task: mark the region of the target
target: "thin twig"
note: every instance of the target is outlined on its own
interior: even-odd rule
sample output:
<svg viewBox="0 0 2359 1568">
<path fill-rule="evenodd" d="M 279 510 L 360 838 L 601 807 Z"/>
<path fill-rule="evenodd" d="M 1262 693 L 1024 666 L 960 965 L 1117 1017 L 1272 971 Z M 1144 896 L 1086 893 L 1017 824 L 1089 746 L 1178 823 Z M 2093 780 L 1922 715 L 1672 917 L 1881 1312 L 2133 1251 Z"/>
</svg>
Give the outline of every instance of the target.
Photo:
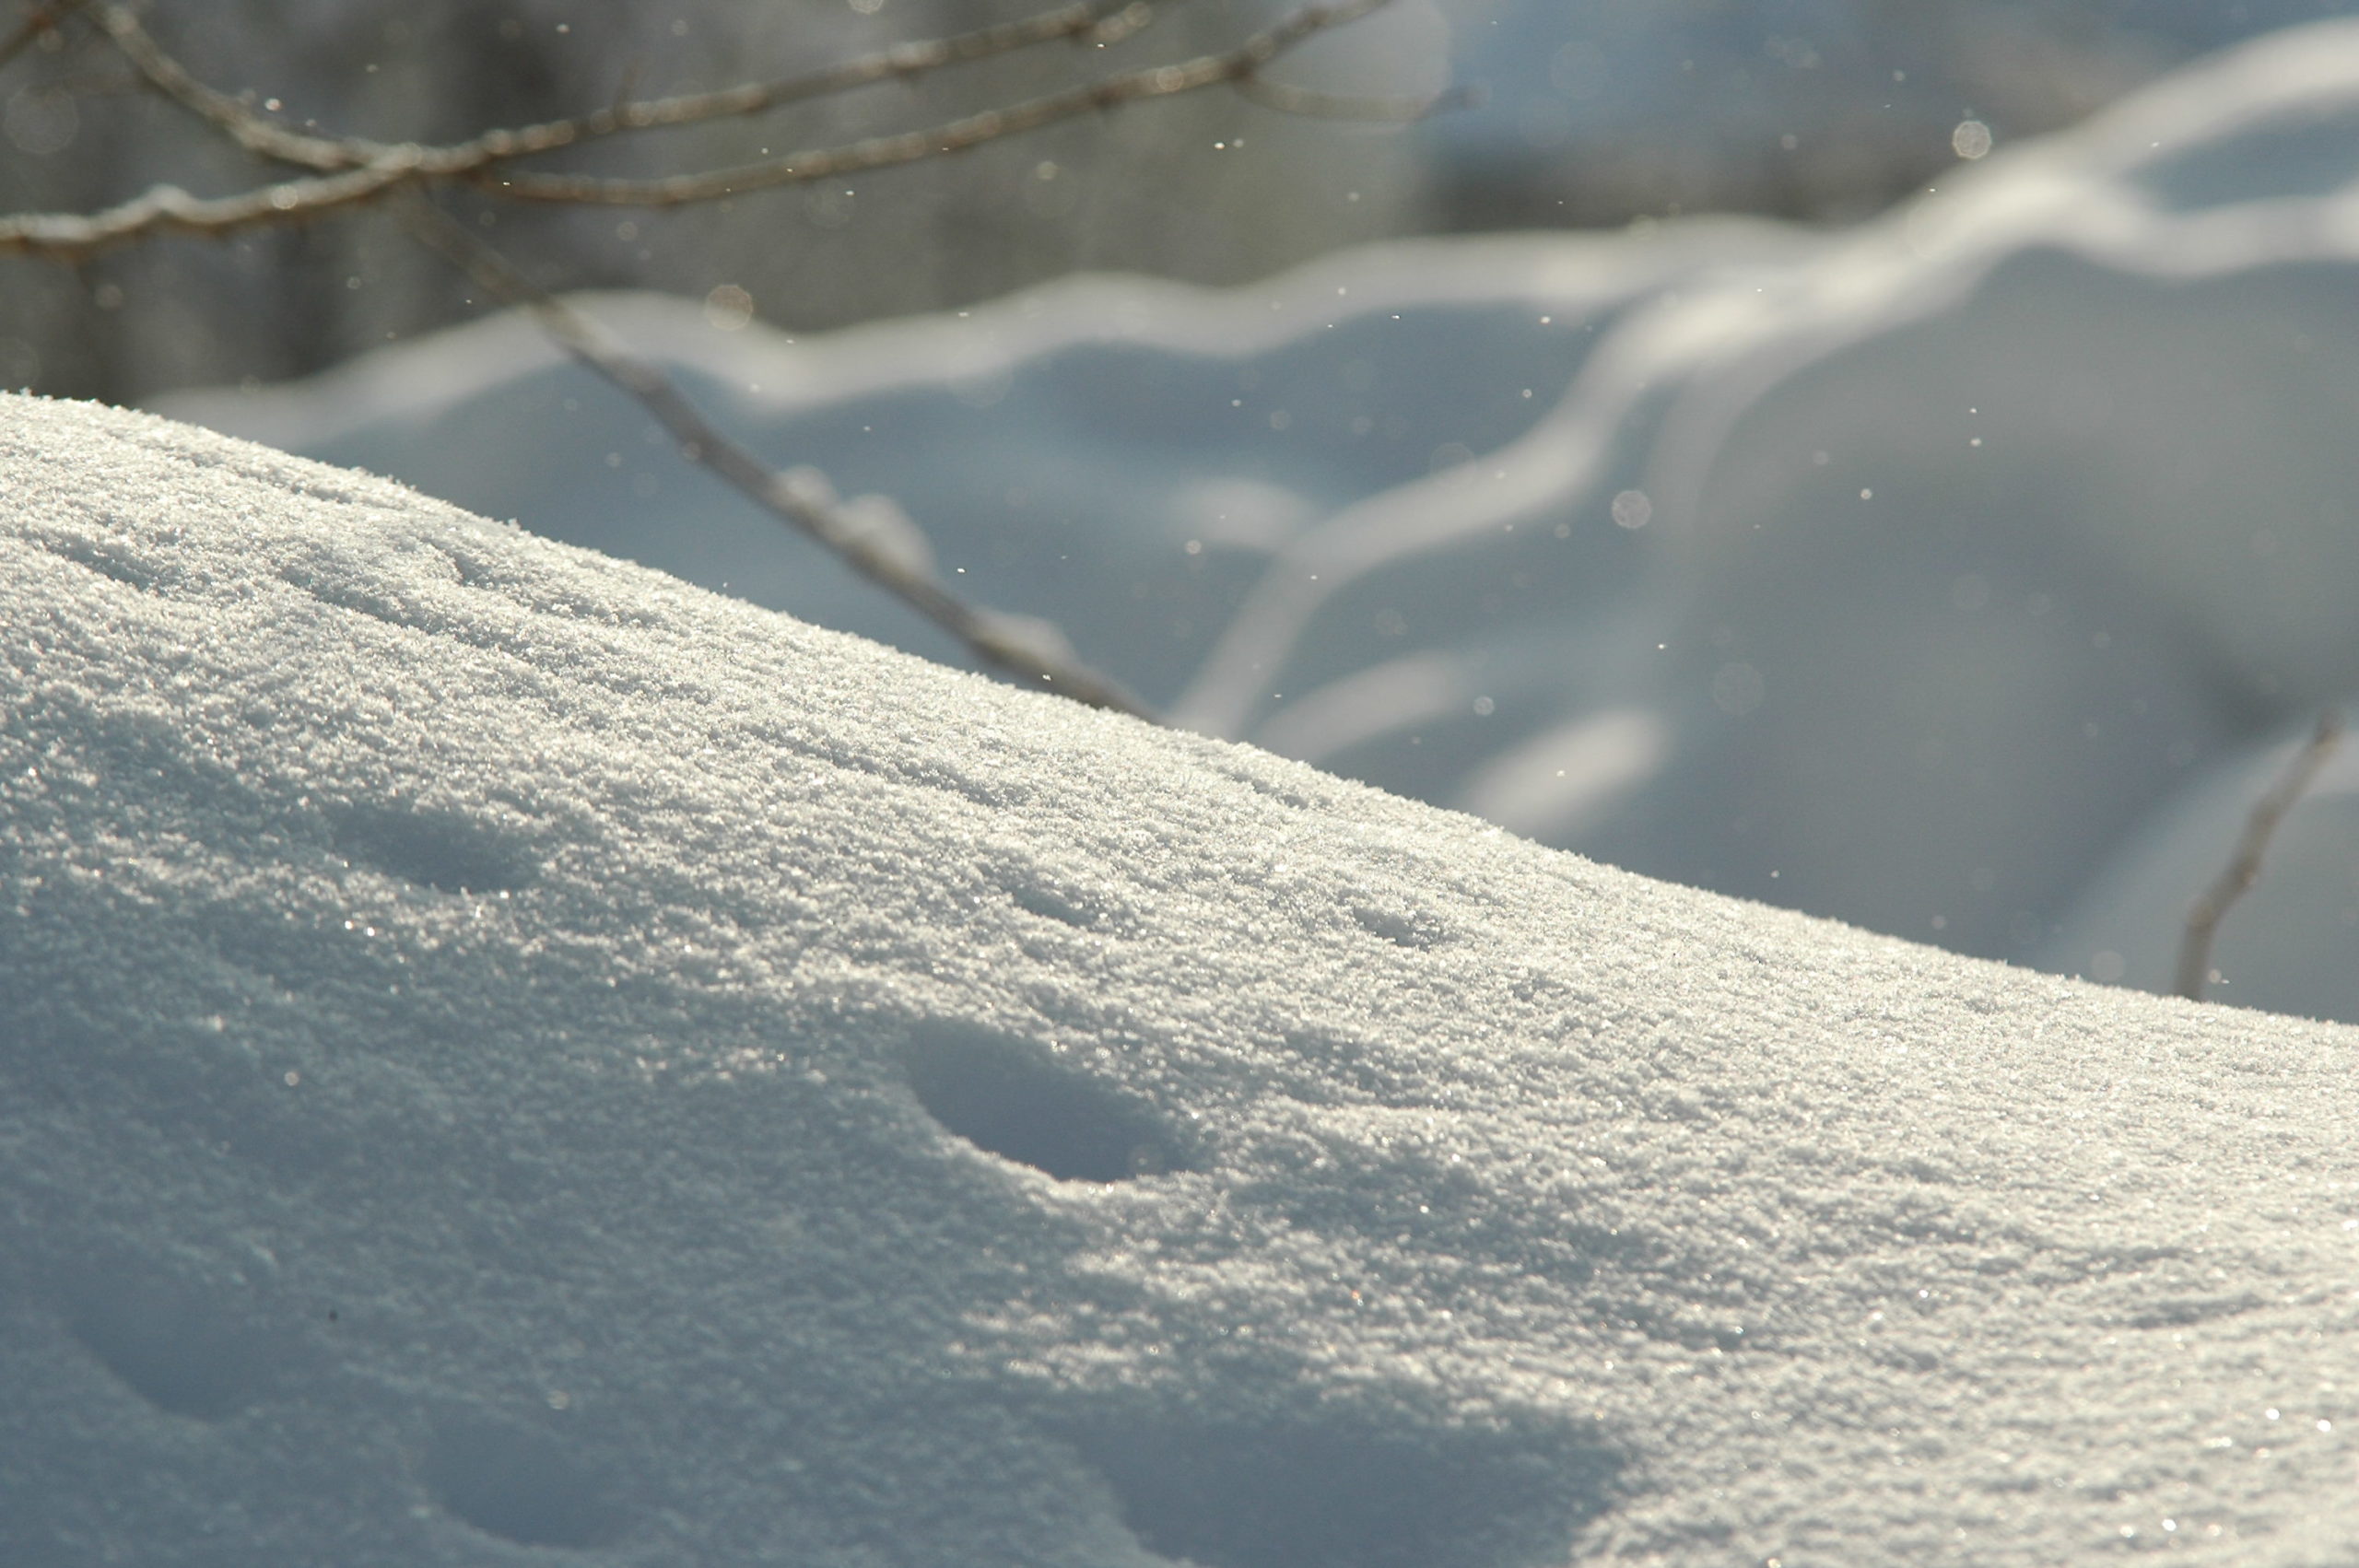
<svg viewBox="0 0 2359 1568">
<path fill-rule="evenodd" d="M 2233 905 L 2258 883 L 2265 852 L 2282 820 L 2308 789 L 2339 743 L 2344 724 L 2337 709 L 2322 712 L 2311 736 L 2254 807 L 2228 863 L 2217 879 L 2192 902 L 2187 914 L 2177 969 L 2177 994 L 2190 1000 L 2201 1000 L 2211 976 L 2211 958 L 2217 927 Z"/>
<path fill-rule="evenodd" d="M 961 34 L 905 42 L 797 76 L 641 101 L 623 98 L 593 113 L 479 134 L 466 142 L 417 150 L 431 164 L 455 173 L 615 135 L 750 115 L 792 103 L 836 95 L 889 78 L 910 80 L 944 68 L 1064 39 L 1110 42 L 1147 26 L 1152 9 L 1141 0 L 1120 5 L 1090 0 Z M 302 135 L 255 114 L 242 100 L 200 82 L 158 44 L 129 7 L 107 4 L 98 13 L 112 41 L 157 88 L 258 156 L 323 172 L 355 169 L 400 156 L 405 146 L 364 138 Z"/>
<path fill-rule="evenodd" d="M 686 458 L 708 469 L 777 518 L 817 542 L 964 644 L 985 662 L 1087 705 L 1156 721 L 1154 714 L 1117 683 L 1085 665 L 1050 624 L 970 605 L 945 589 L 931 570 L 930 554 L 914 524 L 879 497 L 841 504 L 823 476 L 809 467 L 780 473 L 713 427 L 656 364 L 640 357 L 590 318 L 533 282 L 503 256 L 422 196 L 412 193 L 401 203 L 402 212 L 419 239 L 459 266 L 496 298 L 528 309 L 546 333 L 581 363 L 640 403 L 671 435 Z"/>
<path fill-rule="evenodd" d="M 218 235 L 258 225 L 303 219 L 379 198 L 395 187 L 417 182 L 421 173 L 415 165 L 390 162 L 340 174 L 281 183 L 221 198 L 197 198 L 175 185 L 158 185 L 132 200 L 91 215 L 28 214 L 0 218 L 0 252 L 36 253 L 71 259 L 160 232 Z"/>
<path fill-rule="evenodd" d="M 579 140 L 613 111 L 582 119 L 487 133 L 468 142 L 440 147 L 302 135 L 264 120 L 237 100 L 188 79 L 174 95 L 251 149 L 280 161 L 326 171 L 224 197 L 200 198 L 168 184 L 95 214 L 22 214 L 0 218 L 0 252 L 73 255 L 170 230 L 216 235 L 259 225 L 304 220 L 383 198 L 391 191 L 464 180 L 498 195 L 545 202 L 660 206 L 721 199 L 747 192 L 921 161 L 1081 115 L 1250 78 L 1271 61 L 1316 34 L 1371 14 L 1388 0 L 1316 0 L 1227 50 L 1174 64 L 1115 73 L 1076 88 L 917 131 L 801 152 L 740 167 L 648 181 L 503 170 L 513 159 Z M 121 43 L 136 22 L 109 7 L 109 35 Z M 133 58 L 144 71 L 173 63 L 158 51 Z M 678 122 L 649 120 L 613 127 L 621 131 Z M 636 106 L 654 114 L 661 104 Z"/>
<path fill-rule="evenodd" d="M 96 17 L 115 47 L 150 86 L 218 130 L 252 154 L 297 167 L 323 171 L 349 170 L 384 161 L 399 149 L 387 144 L 309 135 L 290 130 L 253 111 L 245 102 L 202 82 L 157 42 L 128 6 L 109 4 L 97 6 Z"/>
<path fill-rule="evenodd" d="M 1336 0 L 1305 6 L 1230 49 L 1185 61 L 1117 73 L 1074 88 L 925 128 L 700 172 L 640 179 L 513 171 L 483 174 L 478 182 L 487 189 L 513 199 L 574 204 L 660 207 L 718 200 L 768 188 L 865 172 L 945 156 L 1070 118 L 1110 110 L 1125 104 L 1250 79 L 1272 60 L 1317 33 L 1366 16 L 1388 0 Z"/>
</svg>

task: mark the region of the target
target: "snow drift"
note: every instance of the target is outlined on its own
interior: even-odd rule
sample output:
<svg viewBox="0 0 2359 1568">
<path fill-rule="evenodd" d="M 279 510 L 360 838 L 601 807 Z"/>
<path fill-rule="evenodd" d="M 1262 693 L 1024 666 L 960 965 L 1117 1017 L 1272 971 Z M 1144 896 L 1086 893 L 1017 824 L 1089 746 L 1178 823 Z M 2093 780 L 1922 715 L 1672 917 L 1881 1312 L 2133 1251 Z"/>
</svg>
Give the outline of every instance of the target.
<svg viewBox="0 0 2359 1568">
<path fill-rule="evenodd" d="M 401 488 L 142 415 L 0 399 L 0 1523 L 10 1564 L 975 1564 L 979 1568 L 1526 1568 L 1562 1562 L 2037 1564 L 2166 1545 L 2207 1562 L 2342 1562 L 2359 1550 L 2351 1439 L 2359 1407 L 2359 1041 L 2345 1030 L 2045 978 L 1621 872 L 1254 751 L 1078 709 L 489 523 Z"/>
</svg>

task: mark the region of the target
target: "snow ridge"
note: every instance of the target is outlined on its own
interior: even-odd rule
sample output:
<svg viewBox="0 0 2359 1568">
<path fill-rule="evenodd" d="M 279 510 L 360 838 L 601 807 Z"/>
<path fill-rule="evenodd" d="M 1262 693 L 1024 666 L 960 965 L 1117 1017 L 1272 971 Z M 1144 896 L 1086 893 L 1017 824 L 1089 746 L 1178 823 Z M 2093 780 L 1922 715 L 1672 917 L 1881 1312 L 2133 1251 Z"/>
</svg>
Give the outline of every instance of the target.
<svg viewBox="0 0 2359 1568">
<path fill-rule="evenodd" d="M 1079 710 L 478 520 L 396 486 L 140 415 L 0 399 L 0 1558 L 13 1563 L 979 1564 L 979 1568 L 1531 1568 L 1561 1562 L 2038 1564 L 2167 1543 L 2222 1563 L 2349 1561 L 2358 1193 L 2350 1032 L 2045 978 L 1623 873 L 1250 750 Z"/>
</svg>

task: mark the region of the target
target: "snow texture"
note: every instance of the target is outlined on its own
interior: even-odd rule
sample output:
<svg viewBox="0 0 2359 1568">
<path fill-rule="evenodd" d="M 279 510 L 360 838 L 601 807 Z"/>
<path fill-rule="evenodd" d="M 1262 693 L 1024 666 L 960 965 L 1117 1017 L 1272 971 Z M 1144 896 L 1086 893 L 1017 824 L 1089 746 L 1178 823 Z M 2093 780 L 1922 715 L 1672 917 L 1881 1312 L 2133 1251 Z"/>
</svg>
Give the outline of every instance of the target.
<svg viewBox="0 0 2359 1568">
<path fill-rule="evenodd" d="M 1249 749 L 1079 709 L 476 519 L 405 489 L 139 414 L 0 399 L 0 1560 L 13 1564 L 807 1564 L 818 1568 L 1528 1568 L 1567 1562 L 2044 1564 L 2168 1545 L 2206 1562 L 2334 1564 L 2359 1553 L 2352 1435 L 2359 1420 L 2359 1038 L 2343 1029 L 2048 978 L 1628 874 Z"/>
<path fill-rule="evenodd" d="M 2347 305 L 2359 254 L 2359 22 L 2283 32 L 2183 70 L 2064 136 L 2006 146 L 1884 220 L 1837 233 L 1711 220 L 1628 236 L 1563 235 L 1393 244 L 1226 294 L 1133 279 L 1082 278 L 971 313 L 796 341 L 763 327 L 720 331 L 692 304 L 634 296 L 589 301 L 767 453 L 904 501 L 957 584 L 980 601 L 1062 624 L 1084 654 L 1196 729 L 1251 743 L 1645 872 L 1990 956 L 2135 978 L 2168 972 L 2170 932 L 2131 954 L 2074 922 L 2187 791 L 2359 689 L 2356 357 Z M 316 383 L 170 404 L 198 423 L 398 476 L 453 501 L 937 658 L 944 640 L 680 463 L 635 408 L 557 359 L 527 322 L 505 318 L 366 359 Z M 2321 954 L 2285 984 L 2232 954 L 2227 995 L 2282 1009 L 2348 1009 L 2349 965 L 2259 899 L 2231 918 L 2233 951 Z M 2228 855 L 2234 812 L 2203 816 L 2175 880 L 2140 895 L 2165 927 Z"/>
</svg>

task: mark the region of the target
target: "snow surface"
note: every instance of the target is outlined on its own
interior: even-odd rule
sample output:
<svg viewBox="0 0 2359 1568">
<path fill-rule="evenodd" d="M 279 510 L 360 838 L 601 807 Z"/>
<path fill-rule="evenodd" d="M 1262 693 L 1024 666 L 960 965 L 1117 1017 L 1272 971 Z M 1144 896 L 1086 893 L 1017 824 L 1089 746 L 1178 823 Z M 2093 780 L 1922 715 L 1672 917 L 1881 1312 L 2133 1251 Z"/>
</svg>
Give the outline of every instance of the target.
<svg viewBox="0 0 2359 1568">
<path fill-rule="evenodd" d="M 0 409 L 0 1560 L 14 1564 L 792 1564 L 986 1568 L 1521 1568 L 1548 1563 L 2047 1563 L 2161 1547 L 2219 1563 L 2337 1563 L 2359 1554 L 2359 1127 L 2351 1031 L 2040 977 L 1618 872 L 1249 749 L 1079 709 L 475 518 L 403 488 L 138 414 L 8 397 Z"/>
<path fill-rule="evenodd" d="M 1226 294 L 1135 279 L 1081 278 L 969 313 L 795 341 L 758 325 L 726 333 L 686 301 L 606 296 L 589 307 L 672 365 L 722 418 L 782 463 L 817 462 L 847 489 L 891 493 L 925 526 L 952 580 L 984 603 L 1058 621 L 1086 655 L 1195 728 L 1254 743 L 1646 872 L 1954 947 L 2094 975 L 2124 937 L 2081 933 L 2083 912 L 2209 778 L 2359 690 L 2357 354 L 2348 323 L 2359 233 L 2359 21 L 2286 31 L 2186 69 L 2063 136 L 2006 146 L 1887 218 L 1839 233 L 1711 220 L 1629 236 L 1552 235 L 1393 244 Z M 527 322 L 501 317 L 285 389 L 173 400 L 167 411 L 292 450 L 396 475 L 453 501 L 937 658 L 944 640 L 680 462 L 634 407 L 557 360 Z M 2257 900 L 2230 918 L 2226 996 L 2359 1018 L 2341 950 L 2285 901 Z M 2237 813 L 2198 813 L 2177 875 L 2138 895 L 2165 926 L 2226 857 Z M 2168 971 L 2168 932 L 2121 966 L 2132 980 Z M 2313 954 L 2285 985 L 2236 954 Z"/>
</svg>

